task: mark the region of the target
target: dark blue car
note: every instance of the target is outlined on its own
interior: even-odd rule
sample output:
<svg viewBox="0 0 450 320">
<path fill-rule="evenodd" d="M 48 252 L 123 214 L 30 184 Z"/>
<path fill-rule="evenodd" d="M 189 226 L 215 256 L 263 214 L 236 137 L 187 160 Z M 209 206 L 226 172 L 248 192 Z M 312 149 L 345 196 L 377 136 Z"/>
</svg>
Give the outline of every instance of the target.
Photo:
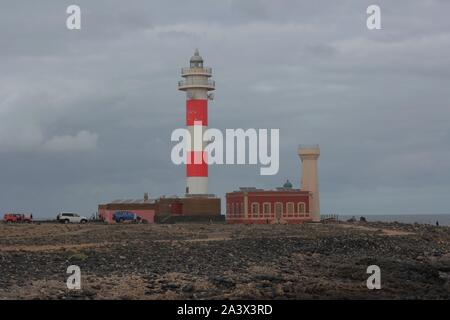
<svg viewBox="0 0 450 320">
<path fill-rule="evenodd" d="M 118 223 L 123 222 L 134 222 L 140 220 L 140 216 L 139 218 L 135 213 L 128 211 L 116 211 L 113 215 L 113 220 Z"/>
</svg>

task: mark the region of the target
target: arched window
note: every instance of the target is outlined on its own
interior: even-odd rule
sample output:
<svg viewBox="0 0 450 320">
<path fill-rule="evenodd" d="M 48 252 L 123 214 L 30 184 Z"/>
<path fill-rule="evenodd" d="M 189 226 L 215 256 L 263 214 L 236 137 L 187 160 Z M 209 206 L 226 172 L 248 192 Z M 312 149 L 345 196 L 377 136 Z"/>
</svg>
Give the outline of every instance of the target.
<svg viewBox="0 0 450 320">
<path fill-rule="evenodd" d="M 260 212 L 259 203 L 255 202 L 251 204 L 251 212 L 253 216 L 253 217 L 257 217 L 258 216 Z"/>
<path fill-rule="evenodd" d="M 281 218 L 281 217 L 283 214 L 283 203 L 281 202 L 276 202 L 275 205 L 275 214 L 277 218 Z"/>
<path fill-rule="evenodd" d="M 287 212 L 288 216 L 293 216 L 294 212 L 294 204 L 293 202 L 289 202 L 286 204 L 287 208 Z"/>
<path fill-rule="evenodd" d="M 301 202 L 299 202 L 298 205 L 298 211 L 300 215 L 300 216 L 304 216 L 305 212 L 305 203 Z"/>
<path fill-rule="evenodd" d="M 271 212 L 271 204 L 267 202 L 266 202 L 264 203 L 263 204 L 263 212 L 265 217 L 266 217 L 270 216 Z"/>
</svg>

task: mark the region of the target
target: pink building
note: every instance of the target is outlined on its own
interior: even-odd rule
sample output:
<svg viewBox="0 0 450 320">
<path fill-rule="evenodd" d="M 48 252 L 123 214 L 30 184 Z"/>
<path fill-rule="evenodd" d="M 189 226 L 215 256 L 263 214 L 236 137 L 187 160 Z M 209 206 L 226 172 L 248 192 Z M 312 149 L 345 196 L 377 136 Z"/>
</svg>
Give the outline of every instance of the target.
<svg viewBox="0 0 450 320">
<path fill-rule="evenodd" d="M 105 222 L 110 223 L 115 223 L 113 217 L 115 213 L 131 213 L 136 215 L 142 222 L 149 223 L 154 223 L 155 217 L 155 203 L 147 199 L 141 199 L 137 200 L 127 200 L 115 201 L 111 203 L 105 204 L 100 204 L 98 207 L 98 212 L 99 218 Z"/>
</svg>

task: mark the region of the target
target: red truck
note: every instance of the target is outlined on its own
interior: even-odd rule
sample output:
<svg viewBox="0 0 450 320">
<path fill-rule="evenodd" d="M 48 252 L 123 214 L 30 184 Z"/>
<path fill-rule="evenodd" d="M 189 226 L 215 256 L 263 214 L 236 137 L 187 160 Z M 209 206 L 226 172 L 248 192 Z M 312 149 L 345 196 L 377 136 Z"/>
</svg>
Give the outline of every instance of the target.
<svg viewBox="0 0 450 320">
<path fill-rule="evenodd" d="M 6 213 L 4 216 L 3 221 L 6 223 L 31 223 L 32 221 L 32 215 L 18 214 L 10 213 Z"/>
</svg>

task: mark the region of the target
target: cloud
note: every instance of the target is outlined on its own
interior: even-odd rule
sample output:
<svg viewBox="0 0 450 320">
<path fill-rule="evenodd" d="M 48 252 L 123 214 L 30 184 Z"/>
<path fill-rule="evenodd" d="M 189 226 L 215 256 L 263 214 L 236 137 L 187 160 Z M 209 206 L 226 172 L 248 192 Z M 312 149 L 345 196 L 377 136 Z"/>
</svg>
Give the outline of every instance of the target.
<svg viewBox="0 0 450 320">
<path fill-rule="evenodd" d="M 382 30 L 372 32 L 366 29 L 366 8 L 373 2 L 356 0 L 306 2 L 294 0 L 209 1 L 197 0 L 182 2 L 171 0 L 157 1 L 79 0 L 83 19 L 81 32 L 65 29 L 66 7 L 70 2 L 41 1 L 38 7 L 25 2 L 9 2 L 7 10 L 0 11 L 0 35 L 4 44 L 0 57 L 0 182 L 0 211 L 22 209 L 44 215 L 68 208 L 90 214 L 98 203 L 117 198 L 141 197 L 146 190 L 153 195 L 184 193 L 185 168 L 170 163 L 171 131 L 185 125 L 185 96 L 176 87 L 181 67 L 185 67 L 195 48 L 199 48 L 207 65 L 212 67 L 217 89 L 209 110 L 209 126 L 217 128 L 280 128 L 280 173 L 275 176 L 260 177 L 257 166 L 211 166 L 209 189 L 220 196 L 244 184 L 273 189 L 288 178 L 298 187 L 300 165 L 296 150 L 298 143 L 320 143 L 322 153 L 319 162 L 323 212 L 342 212 L 360 214 L 401 211 L 448 211 L 448 201 L 442 195 L 450 189 L 450 154 L 444 150 L 450 150 L 450 90 L 450 24 L 447 1 L 379 1 L 382 11 Z"/>
<path fill-rule="evenodd" d="M 93 150 L 97 147 L 98 134 L 87 131 L 79 131 L 75 136 L 67 135 L 59 136 L 55 136 L 50 139 L 44 143 L 43 148 L 44 150 L 54 152 L 73 152 Z"/>
</svg>

